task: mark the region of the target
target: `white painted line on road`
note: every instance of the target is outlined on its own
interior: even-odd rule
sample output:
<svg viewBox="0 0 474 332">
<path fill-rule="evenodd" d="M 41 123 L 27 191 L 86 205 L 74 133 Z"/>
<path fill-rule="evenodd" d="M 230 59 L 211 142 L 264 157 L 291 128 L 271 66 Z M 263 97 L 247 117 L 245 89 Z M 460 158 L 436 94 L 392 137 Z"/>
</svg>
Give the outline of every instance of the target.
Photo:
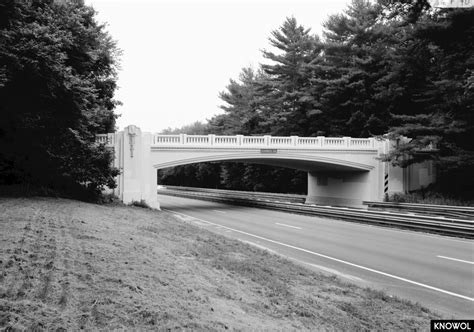
<svg viewBox="0 0 474 332">
<path fill-rule="evenodd" d="M 177 217 L 182 220 L 186 222 L 191 222 L 198 225 L 203 226 L 209 226 L 209 224 L 207 223 L 201 222 L 196 219 L 196 218 L 189 216 L 184 215 L 184 217 L 180 215 L 176 214 L 173 214 Z"/>
<path fill-rule="evenodd" d="M 332 269 L 319 265 L 299 260 L 292 258 L 288 256 L 283 256 L 286 258 L 292 260 L 301 264 L 308 265 L 317 269 L 336 275 L 340 277 L 345 278 L 351 280 L 355 282 L 364 282 L 364 280 L 360 278 L 347 274 L 342 273 L 334 269 Z M 242 242 L 243 242 L 274 254 L 279 254 L 276 251 L 262 245 L 246 240 L 240 239 L 242 238 L 238 238 L 236 239 Z"/>
<path fill-rule="evenodd" d="M 227 212 L 219 210 L 214 210 L 216 209 L 212 210 L 213 211 L 223 214 L 227 214 Z"/>
<path fill-rule="evenodd" d="M 195 218 L 191 218 L 188 216 L 184 216 L 176 214 L 174 214 L 175 216 L 184 221 L 193 221 L 191 220 Z"/>
<path fill-rule="evenodd" d="M 360 282 L 364 282 L 364 280 L 360 278 L 347 274 L 342 273 L 336 270 L 328 268 L 323 266 L 310 263 L 302 261 L 296 260 L 299 262 L 313 267 L 329 273 L 334 274 L 340 277 L 348 279 L 353 281 Z"/>
<path fill-rule="evenodd" d="M 306 249 L 287 244 L 249 233 L 221 225 L 198 218 L 192 217 L 203 222 L 213 225 L 219 226 L 233 231 L 276 244 L 293 249 L 311 254 L 317 256 L 321 257 L 344 264 L 368 271 L 408 283 L 432 290 L 449 295 L 473 302 L 474 302 L 474 298 L 452 292 L 435 287 L 408 279 L 391 274 L 381 271 L 356 264 L 336 258 L 322 254 L 311 251 Z M 191 217 L 185 214 L 179 212 L 173 211 L 166 209 L 162 209 L 171 213 L 175 213 L 180 214 L 184 216 Z"/>
<path fill-rule="evenodd" d="M 437 257 L 445 259 L 450 260 L 461 262 L 474 265 L 474 262 L 470 261 L 463 260 L 449 257 L 443 256 L 438 255 Z"/>
<path fill-rule="evenodd" d="M 288 227 L 296 229 L 303 229 L 300 227 L 298 227 L 285 224 L 279 223 L 274 223 L 277 225 Z"/>
<path fill-rule="evenodd" d="M 238 238 L 236 239 L 240 241 L 256 247 L 263 250 L 267 251 L 271 253 L 278 254 L 277 252 L 273 250 L 259 244 L 249 241 Z"/>
</svg>

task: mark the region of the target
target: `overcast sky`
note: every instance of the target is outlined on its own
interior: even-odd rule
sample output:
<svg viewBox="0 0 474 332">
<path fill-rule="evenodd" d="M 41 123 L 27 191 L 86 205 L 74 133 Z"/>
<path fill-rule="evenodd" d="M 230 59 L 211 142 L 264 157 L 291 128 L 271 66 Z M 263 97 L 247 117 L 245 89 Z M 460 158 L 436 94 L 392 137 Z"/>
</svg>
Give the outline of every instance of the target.
<svg viewBox="0 0 474 332">
<path fill-rule="evenodd" d="M 107 29 L 123 51 L 116 98 L 124 104 L 115 110 L 121 115 L 117 122 L 119 130 L 130 124 L 138 125 L 143 131 L 157 132 L 169 127 L 175 128 L 197 121 L 204 121 L 221 112 L 219 106 L 223 103 L 217 96 L 228 84 L 230 78 L 237 78 L 243 67 L 252 66 L 256 69 L 262 61 L 261 49 L 271 49 L 268 40 L 272 31 L 278 29 L 287 17 L 294 16 L 298 22 L 315 33 L 321 34 L 322 24 L 330 14 L 339 13 L 345 9 L 350 0 L 289 0 L 281 1 L 259 0 L 221 0 L 217 1 L 187 0 L 154 0 L 143 1 L 123 0 L 85 0 L 98 11 L 98 21 L 108 23 Z"/>
</svg>

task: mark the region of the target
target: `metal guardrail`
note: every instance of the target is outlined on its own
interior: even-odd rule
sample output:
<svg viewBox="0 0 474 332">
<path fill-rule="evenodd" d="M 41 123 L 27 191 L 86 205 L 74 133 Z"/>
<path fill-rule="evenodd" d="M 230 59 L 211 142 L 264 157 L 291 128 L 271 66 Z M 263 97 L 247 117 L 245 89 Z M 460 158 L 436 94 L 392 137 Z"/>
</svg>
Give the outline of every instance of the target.
<svg viewBox="0 0 474 332">
<path fill-rule="evenodd" d="M 304 203 L 306 199 L 306 195 L 288 194 L 273 193 L 263 192 L 256 192 L 233 190 L 214 189 L 208 188 L 189 187 L 177 186 L 168 186 L 167 184 L 166 188 L 173 190 L 193 192 L 199 192 L 218 193 L 224 196 L 231 197 L 238 197 L 249 198 L 251 197 L 255 199 L 266 200 L 270 200 L 282 202 Z"/>
<path fill-rule="evenodd" d="M 473 239 L 474 237 L 474 221 L 451 218 L 403 214 L 384 211 L 370 211 L 361 209 L 308 205 L 300 203 L 290 203 L 260 200 L 254 198 L 230 197 L 215 190 L 212 192 L 197 192 L 199 191 L 188 192 L 183 190 L 161 189 L 157 193 L 167 195 L 219 202 L 223 202 L 231 204 L 256 207 L 293 213 L 325 217 L 339 219 L 347 221 L 387 226 L 428 232 Z"/>
<path fill-rule="evenodd" d="M 428 215 L 434 215 L 458 218 L 472 220 L 474 220 L 474 207 L 464 206 L 433 205 L 431 204 L 404 203 L 390 202 L 382 202 L 364 201 L 363 204 L 367 205 L 369 209 L 384 210 L 406 212 L 410 212 Z"/>
</svg>

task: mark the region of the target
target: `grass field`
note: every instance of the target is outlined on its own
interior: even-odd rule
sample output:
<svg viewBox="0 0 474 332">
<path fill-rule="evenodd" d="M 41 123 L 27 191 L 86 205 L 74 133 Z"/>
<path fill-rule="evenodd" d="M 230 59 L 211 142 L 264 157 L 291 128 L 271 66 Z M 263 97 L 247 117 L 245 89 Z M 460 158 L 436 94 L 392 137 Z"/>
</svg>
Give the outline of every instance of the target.
<svg viewBox="0 0 474 332">
<path fill-rule="evenodd" d="M 16 199 L 0 198 L 0 329 L 73 330 L 121 329 L 148 330 L 152 329 L 223 330 L 352 330 L 371 329 L 384 330 L 429 329 L 429 321 L 440 317 L 418 305 L 387 296 L 383 293 L 344 283 L 335 277 L 326 276 L 312 272 L 283 258 L 232 239 L 217 235 L 182 221 L 167 213 L 119 205 L 97 205 L 62 199 L 40 198 Z"/>
</svg>

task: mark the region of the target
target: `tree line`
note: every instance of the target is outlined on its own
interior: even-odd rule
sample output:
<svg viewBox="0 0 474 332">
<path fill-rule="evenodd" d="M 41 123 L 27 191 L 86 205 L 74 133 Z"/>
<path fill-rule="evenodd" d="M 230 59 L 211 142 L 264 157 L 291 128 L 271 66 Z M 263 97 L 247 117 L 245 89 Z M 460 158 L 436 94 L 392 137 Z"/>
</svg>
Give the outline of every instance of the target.
<svg viewBox="0 0 474 332">
<path fill-rule="evenodd" d="M 238 79 L 231 79 L 225 90 L 220 93 L 223 113 L 215 116 L 204 123 L 196 123 L 175 130 L 169 129 L 165 133 L 181 132 L 189 134 L 335 136 L 369 137 L 384 136 L 395 140 L 408 136 L 408 141 L 399 140 L 399 145 L 384 159 L 402 167 L 425 160 L 433 160 L 437 168 L 438 181 L 434 190 L 460 195 L 474 194 L 474 118 L 473 106 L 474 78 L 474 8 L 432 9 L 427 1 L 393 0 L 353 0 L 343 13 L 329 16 L 324 25 L 322 37 L 299 24 L 294 16 L 287 18 L 280 27 L 272 32 L 269 41 L 272 50 L 263 50 L 264 63 L 255 68 L 243 68 Z M 220 163 L 193 164 L 160 171 L 159 182 L 166 184 L 281 192 L 305 192 L 307 176 L 300 171 L 248 164 Z"/>
<path fill-rule="evenodd" d="M 118 102 L 113 98 L 116 87 L 118 59 L 120 51 L 108 33 L 95 19 L 96 12 L 81 0 L 5 0 L 0 2 L 0 185 L 9 194 L 13 188 L 20 188 L 20 193 L 28 192 L 65 195 L 90 199 L 98 196 L 105 186 L 114 187 L 118 171 L 111 166 L 111 153 L 102 145 L 95 144 L 95 134 L 114 132 L 116 116 L 113 111 Z"/>
</svg>

